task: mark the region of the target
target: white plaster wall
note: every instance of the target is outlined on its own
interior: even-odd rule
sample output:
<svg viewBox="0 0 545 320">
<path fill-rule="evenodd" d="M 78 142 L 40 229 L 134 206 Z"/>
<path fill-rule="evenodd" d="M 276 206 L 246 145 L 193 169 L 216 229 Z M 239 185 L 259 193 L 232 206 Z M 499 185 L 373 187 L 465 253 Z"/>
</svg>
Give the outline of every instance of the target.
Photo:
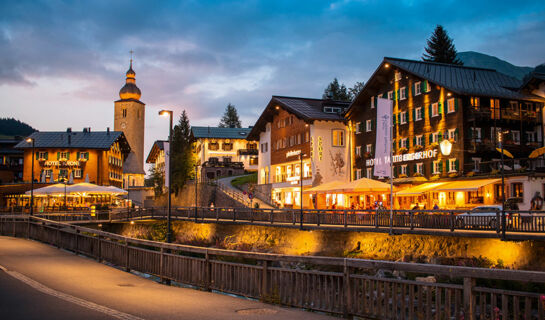
<svg viewBox="0 0 545 320">
<path fill-rule="evenodd" d="M 265 185 L 266 184 L 271 182 L 271 166 L 270 168 L 271 160 L 271 123 L 267 123 L 265 131 L 260 133 L 259 147 L 258 168 L 258 184 L 262 184 L 262 179 L 264 179 L 262 169 L 265 170 L 268 168 L 269 173 L 267 181 L 265 181 Z M 261 152 L 261 146 L 264 142 L 268 144 L 267 152 Z"/>
<path fill-rule="evenodd" d="M 506 198 L 512 198 L 512 189 L 511 184 L 517 182 L 523 183 L 523 202 L 519 204 L 519 210 L 530 210 L 531 206 L 531 201 L 534 196 L 536 192 L 540 192 L 540 196 L 543 198 L 544 197 L 543 190 L 543 184 L 545 183 L 545 179 L 541 178 L 530 178 L 526 176 L 522 176 L 518 177 L 512 177 L 506 178 L 505 183 L 508 187 L 508 194 L 506 194 Z"/>
<path fill-rule="evenodd" d="M 333 181 L 342 181 L 349 182 L 350 178 L 350 170 L 348 134 L 348 128 L 344 123 L 328 121 L 315 121 L 310 128 L 310 132 L 312 144 L 313 156 L 311 160 L 312 164 L 313 186 Z M 332 143 L 332 129 L 340 129 L 345 131 L 344 147 L 334 147 Z M 334 158 L 342 159 L 343 166 L 339 168 L 334 166 Z M 321 137 L 322 143 L 322 159 L 320 159 L 319 141 Z"/>
</svg>

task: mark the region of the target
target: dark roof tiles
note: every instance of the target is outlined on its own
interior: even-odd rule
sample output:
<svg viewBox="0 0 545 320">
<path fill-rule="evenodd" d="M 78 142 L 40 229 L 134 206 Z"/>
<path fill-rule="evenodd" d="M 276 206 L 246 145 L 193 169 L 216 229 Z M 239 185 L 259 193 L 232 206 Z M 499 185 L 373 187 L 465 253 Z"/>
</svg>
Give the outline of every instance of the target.
<svg viewBox="0 0 545 320">
<path fill-rule="evenodd" d="M 35 140 L 35 148 L 69 148 L 92 149 L 109 149 L 114 142 L 123 135 L 124 138 L 123 132 L 119 131 L 75 132 L 34 132 L 27 138 L 31 138 Z M 25 138 L 14 147 L 20 149 L 31 148 L 32 146 Z"/>
<path fill-rule="evenodd" d="M 196 126 L 192 126 L 191 129 L 192 133 L 195 138 L 206 138 L 229 139 L 245 139 L 248 135 L 252 128 L 228 128 L 212 127 Z"/>
</svg>

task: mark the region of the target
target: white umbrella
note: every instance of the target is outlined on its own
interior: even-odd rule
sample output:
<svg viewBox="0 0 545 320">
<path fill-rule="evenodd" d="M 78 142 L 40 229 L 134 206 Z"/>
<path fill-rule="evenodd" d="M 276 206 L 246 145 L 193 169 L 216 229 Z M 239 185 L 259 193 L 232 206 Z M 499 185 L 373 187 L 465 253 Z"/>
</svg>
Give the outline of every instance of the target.
<svg viewBox="0 0 545 320">
<path fill-rule="evenodd" d="M 50 182 L 50 183 L 54 183 L 54 180 L 53 173 L 51 173 Z"/>
<path fill-rule="evenodd" d="M 107 186 L 106 188 L 110 190 L 111 193 L 118 194 L 126 194 L 129 193 L 125 190 L 120 188 L 118 188 L 114 186 Z"/>
<path fill-rule="evenodd" d="M 44 171 L 46 170 L 42 171 L 41 178 L 41 183 L 45 183 L 46 181 L 46 171 Z"/>
<path fill-rule="evenodd" d="M 85 177 L 85 181 L 83 182 L 88 183 L 89 183 L 89 174 L 87 173 Z"/>
<path fill-rule="evenodd" d="M 33 191 L 34 195 L 44 195 L 59 194 L 63 194 L 64 192 L 64 184 L 59 183 L 52 185 L 36 189 Z M 30 190 L 25 192 L 25 194 L 30 195 L 31 191 Z"/>
</svg>

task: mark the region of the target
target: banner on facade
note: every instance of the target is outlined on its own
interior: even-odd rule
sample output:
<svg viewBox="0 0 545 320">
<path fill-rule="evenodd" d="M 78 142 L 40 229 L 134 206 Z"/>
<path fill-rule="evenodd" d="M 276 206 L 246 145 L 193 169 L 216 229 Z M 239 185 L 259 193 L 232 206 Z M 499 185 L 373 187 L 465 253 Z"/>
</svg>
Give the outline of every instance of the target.
<svg viewBox="0 0 545 320">
<path fill-rule="evenodd" d="M 169 142 L 164 142 L 164 146 L 165 164 L 164 179 L 165 183 L 165 187 L 168 188 L 170 183 L 169 179 L 170 177 L 169 172 L 171 171 L 169 170 L 170 164 L 170 147 Z"/>
<path fill-rule="evenodd" d="M 380 177 L 390 177 L 391 173 L 391 166 L 390 168 L 392 141 L 391 139 L 392 113 L 392 100 L 380 98 L 378 98 L 377 105 L 376 135 L 375 154 L 375 159 L 383 159 L 383 161 L 376 161 L 374 164 L 374 175 Z"/>
</svg>

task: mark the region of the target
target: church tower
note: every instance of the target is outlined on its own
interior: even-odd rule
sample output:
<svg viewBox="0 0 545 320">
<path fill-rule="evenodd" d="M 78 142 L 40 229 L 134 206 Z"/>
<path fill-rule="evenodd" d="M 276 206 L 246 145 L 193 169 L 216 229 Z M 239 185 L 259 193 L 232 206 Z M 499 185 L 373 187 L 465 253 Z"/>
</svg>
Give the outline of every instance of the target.
<svg viewBox="0 0 545 320">
<path fill-rule="evenodd" d="M 131 57 L 129 70 L 126 73 L 126 82 L 119 92 L 120 100 L 114 101 L 114 131 L 123 131 L 128 141 L 131 148 L 131 152 L 127 157 L 123 165 L 123 184 L 124 188 L 139 186 L 144 186 L 144 139 L 145 117 L 145 104 L 140 101 L 141 93 L 140 89 L 135 85 L 135 73 L 132 67 L 132 59 Z"/>
</svg>

